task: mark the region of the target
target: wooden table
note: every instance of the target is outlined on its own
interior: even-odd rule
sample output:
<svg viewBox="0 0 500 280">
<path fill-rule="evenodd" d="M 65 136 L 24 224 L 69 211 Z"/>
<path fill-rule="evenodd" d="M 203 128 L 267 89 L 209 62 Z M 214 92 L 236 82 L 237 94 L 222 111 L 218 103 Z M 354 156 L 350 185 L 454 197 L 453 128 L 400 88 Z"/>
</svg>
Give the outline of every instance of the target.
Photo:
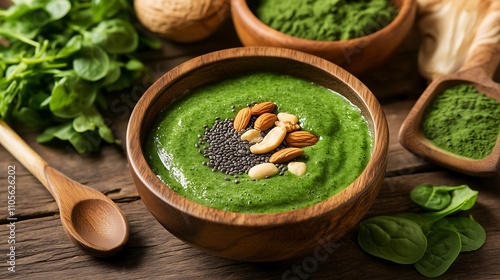
<svg viewBox="0 0 500 280">
<path fill-rule="evenodd" d="M 84 254 L 69 241 L 62 229 L 56 204 L 48 192 L 32 175 L 2 148 L 0 148 L 0 218 L 1 278 L 60 279 L 64 278 L 131 279 L 153 278 L 172 279 L 403 279 L 425 279 L 410 265 L 397 265 L 366 254 L 356 242 L 356 229 L 328 248 L 320 260 L 311 255 L 292 260 L 275 263 L 245 263 L 218 258 L 199 251 L 183 243 L 163 228 L 146 209 L 135 188 L 128 170 L 124 141 L 119 146 L 105 145 L 99 153 L 87 155 L 78 155 L 66 144 L 41 145 L 35 142 L 36 132 L 28 129 L 14 128 L 49 163 L 73 179 L 101 191 L 117 202 L 128 218 L 131 232 L 130 239 L 124 250 L 118 256 L 108 259 L 97 259 Z M 487 243 L 478 251 L 461 254 L 446 274 L 440 279 L 500 279 L 500 175 L 492 178 L 475 178 L 448 171 L 414 156 L 400 145 L 397 138 L 399 127 L 420 93 L 424 90 L 427 82 L 418 75 L 417 58 L 418 37 L 414 31 L 396 56 L 382 68 L 371 73 L 362 79 L 380 100 L 389 122 L 390 138 L 389 161 L 385 180 L 381 192 L 367 216 L 398 213 L 417 210 L 408 197 L 411 188 L 421 183 L 455 185 L 466 184 L 479 191 L 478 202 L 469 213 L 484 227 L 487 233 Z M 151 77 L 156 78 L 178 64 L 200 54 L 220 49 L 241 46 L 231 25 L 228 21 L 220 31 L 208 40 L 194 44 L 175 44 L 166 40 L 162 51 L 148 51 L 140 57 L 148 64 L 148 72 Z M 124 140 L 128 116 L 139 96 L 150 85 L 145 79 L 129 90 L 109 96 L 110 109 L 107 116 L 117 136 Z M 10 233 L 7 208 L 7 174 L 10 166 L 15 166 L 16 183 L 15 204 L 15 254 L 15 274 L 8 271 L 9 238 Z"/>
</svg>

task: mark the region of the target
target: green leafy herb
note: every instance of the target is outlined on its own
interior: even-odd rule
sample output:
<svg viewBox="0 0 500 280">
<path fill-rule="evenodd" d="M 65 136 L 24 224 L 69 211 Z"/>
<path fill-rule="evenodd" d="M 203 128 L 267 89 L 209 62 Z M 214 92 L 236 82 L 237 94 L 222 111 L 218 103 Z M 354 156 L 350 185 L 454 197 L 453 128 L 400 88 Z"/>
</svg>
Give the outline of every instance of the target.
<svg viewBox="0 0 500 280">
<path fill-rule="evenodd" d="M 464 186 L 451 187 L 445 186 L 433 186 L 425 184 L 424 185 L 420 185 L 412 189 L 410 193 L 411 200 L 426 210 L 437 211 L 441 210 L 448 206 L 451 200 L 451 192 L 456 189 L 466 187 Z"/>
<path fill-rule="evenodd" d="M 73 68 L 78 76 L 89 81 L 97 81 L 106 76 L 109 69 L 109 56 L 101 47 L 90 42 L 84 42 L 82 47 L 73 61 Z"/>
<path fill-rule="evenodd" d="M 427 241 L 425 236 L 418 224 L 406 219 L 389 216 L 378 216 L 369 219 L 361 223 L 359 228 L 358 241 L 361 247 L 367 252 L 373 255 L 402 264 L 411 264 L 417 262 L 425 253 L 427 245 Z"/>
<path fill-rule="evenodd" d="M 457 186 L 441 186 L 421 185 L 414 188 L 411 192 L 411 199 L 427 211 L 422 213 L 404 213 L 392 216 L 382 216 L 374 217 L 364 221 L 359 225 L 358 242 L 365 251 L 375 256 L 403 264 L 414 264 L 415 268 L 423 275 L 429 277 L 436 277 L 443 274 L 452 264 L 460 252 L 477 250 L 483 245 L 486 239 L 486 234 L 482 226 L 471 218 L 455 217 L 447 217 L 457 212 L 471 209 L 477 200 L 478 192 L 471 189 L 467 185 Z M 408 252 L 415 252 L 414 256 Z"/>
<path fill-rule="evenodd" d="M 137 33 L 134 31 L 134 27 L 129 23 L 120 19 L 112 19 L 101 22 L 89 32 L 85 34 L 90 38 L 92 42 L 100 46 L 108 52 L 110 53 L 119 54 L 128 53 L 134 51 L 137 47 L 139 42 Z"/>
<path fill-rule="evenodd" d="M 460 188 L 455 189 L 452 193 L 452 197 L 450 202 L 447 207 L 436 212 L 414 213 L 404 213 L 396 216 L 408 219 L 413 221 L 420 225 L 425 233 L 429 231 L 430 227 L 437 221 L 441 219 L 458 211 L 462 211 L 469 210 L 475 203 L 477 198 L 478 192 L 471 189 L 467 186 L 460 186 Z"/>
<path fill-rule="evenodd" d="M 81 114 L 86 109 L 90 107 L 94 102 L 97 92 L 97 88 L 92 84 L 78 77 L 64 77 L 56 83 L 52 91 L 49 103 L 50 109 L 55 116 L 68 119 L 74 118 Z"/>
<path fill-rule="evenodd" d="M 57 139 L 70 142 L 79 153 L 85 153 L 96 150 L 102 142 L 117 143 L 113 134 L 101 115 L 106 92 L 125 89 L 144 72 L 144 65 L 134 57 L 139 46 L 160 47 L 159 41 L 139 35 L 131 23 L 135 17 L 129 0 L 16 0 L 7 10 L 0 10 L 0 50 L 0 119 L 42 129 L 37 141 L 45 142 Z"/>
<path fill-rule="evenodd" d="M 455 231 L 446 228 L 442 228 L 438 230 L 429 232 L 426 236 L 428 243 L 426 251 L 423 257 L 414 264 L 415 268 L 423 275 L 427 277 L 437 277 L 446 272 L 458 256 L 461 250 L 461 244 L 460 235 Z"/>
<path fill-rule="evenodd" d="M 431 230 L 442 228 L 446 228 L 451 229 L 459 233 L 461 238 L 462 252 L 473 251 L 478 249 L 485 244 L 486 237 L 486 233 L 483 227 L 478 223 L 471 218 L 473 217 L 468 218 L 464 217 L 448 217 L 440 220 L 433 224 Z"/>
</svg>

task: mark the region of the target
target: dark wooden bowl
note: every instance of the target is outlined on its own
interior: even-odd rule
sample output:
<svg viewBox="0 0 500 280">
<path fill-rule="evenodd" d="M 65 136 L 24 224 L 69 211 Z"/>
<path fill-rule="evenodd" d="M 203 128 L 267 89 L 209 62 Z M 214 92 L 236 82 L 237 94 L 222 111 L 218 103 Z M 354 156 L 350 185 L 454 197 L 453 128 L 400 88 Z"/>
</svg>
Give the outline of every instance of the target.
<svg viewBox="0 0 500 280">
<path fill-rule="evenodd" d="M 402 43 L 409 33 L 411 29 L 415 18 L 416 10 L 416 1 L 412 0 L 393 0 L 394 4 L 398 7 L 400 11 L 398 15 L 391 23 L 374 33 L 361 37 L 343 41 L 323 41 L 311 40 L 294 37 L 278 31 L 266 25 L 256 17 L 248 5 L 249 0 L 231 0 L 231 11 L 234 24 L 237 33 L 243 45 L 248 46 L 267 46 L 288 48 L 297 50 L 316 55 L 331 61 L 342 67 L 355 75 L 362 74 L 386 62 Z"/>
<path fill-rule="evenodd" d="M 333 242 L 343 236 L 356 225 L 369 209 L 377 195 L 384 177 L 386 167 L 388 146 L 388 132 L 387 121 L 379 103 L 366 86 L 353 76 L 339 67 L 321 58 L 294 50 L 264 47 L 245 47 L 224 50 L 200 56 L 178 66 L 159 78 L 146 92 L 136 106 L 131 116 L 127 133 L 127 150 L 131 171 L 138 191 L 145 205 L 159 222 L 175 236 L 193 246 L 218 256 L 237 260 L 261 262 L 287 259 L 313 252 L 323 242 Z M 371 159 L 362 174 L 344 190 L 332 197 L 309 207 L 287 212 L 268 214 L 248 214 L 231 212 L 214 209 L 193 202 L 178 194 L 163 184 L 149 167 L 143 154 L 143 143 L 160 111 L 174 99 L 191 89 L 247 72 L 262 70 L 289 75 L 304 79 L 339 92 L 360 108 L 368 123 L 374 138 L 374 146 Z"/>
</svg>

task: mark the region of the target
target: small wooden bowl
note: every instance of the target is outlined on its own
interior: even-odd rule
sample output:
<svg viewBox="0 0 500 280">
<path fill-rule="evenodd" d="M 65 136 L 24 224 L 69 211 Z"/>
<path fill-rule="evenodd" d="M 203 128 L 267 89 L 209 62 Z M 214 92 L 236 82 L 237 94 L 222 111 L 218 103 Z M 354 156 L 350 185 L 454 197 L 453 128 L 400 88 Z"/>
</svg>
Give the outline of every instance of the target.
<svg viewBox="0 0 500 280">
<path fill-rule="evenodd" d="M 260 262 L 288 259 L 309 253 L 320 247 L 321 242 L 333 242 L 343 236 L 356 225 L 369 209 L 377 195 L 385 175 L 388 147 L 388 132 L 387 121 L 379 103 L 366 86 L 353 76 L 336 65 L 315 56 L 293 50 L 264 47 L 243 47 L 206 54 L 181 64 L 158 79 L 146 92 L 137 104 L 131 116 L 127 133 L 127 151 L 132 175 L 138 191 L 145 205 L 159 222 L 176 237 L 195 247 L 218 256 L 236 260 Z M 144 141 L 160 111 L 176 98 L 190 90 L 210 83 L 220 81 L 241 74 L 254 71 L 269 71 L 301 78 L 336 91 L 343 95 L 360 108 L 370 127 L 374 140 L 374 145 L 371 159 L 360 176 L 344 190 L 332 197 L 309 207 L 287 212 L 267 214 L 249 214 L 224 211 L 197 204 L 176 193 L 161 182 L 149 167 L 143 152 Z"/>
<path fill-rule="evenodd" d="M 383 28 L 376 32 L 362 37 L 341 41 L 323 41 L 311 40 L 295 37 L 289 35 L 278 31 L 266 25 L 256 17 L 249 6 L 250 0 L 231 0 L 231 11 L 234 24 L 237 33 L 243 45 L 248 46 L 266 46 L 290 48 L 319 56 L 337 64 L 355 75 L 360 75 L 386 62 L 395 52 L 407 36 L 412 28 L 416 12 L 416 0 L 393 0 L 394 5 L 400 9 L 399 13 L 394 20 Z"/>
<path fill-rule="evenodd" d="M 447 89 L 460 84 L 471 84 L 479 91 L 487 96 L 500 101 L 500 85 L 492 80 L 494 74 L 500 60 L 500 44 L 489 44 L 485 45 L 480 45 L 468 55 L 462 67 L 455 73 L 440 76 L 431 82 L 414 106 L 401 126 L 399 133 L 399 141 L 404 147 L 414 154 L 437 164 L 458 172 L 473 176 L 493 176 L 499 174 L 500 170 L 500 133 L 492 152 L 483 159 L 473 159 L 460 156 L 449 152 L 434 145 L 424 134 L 421 127 L 422 118 L 426 109 L 435 97 L 442 92 Z"/>
</svg>

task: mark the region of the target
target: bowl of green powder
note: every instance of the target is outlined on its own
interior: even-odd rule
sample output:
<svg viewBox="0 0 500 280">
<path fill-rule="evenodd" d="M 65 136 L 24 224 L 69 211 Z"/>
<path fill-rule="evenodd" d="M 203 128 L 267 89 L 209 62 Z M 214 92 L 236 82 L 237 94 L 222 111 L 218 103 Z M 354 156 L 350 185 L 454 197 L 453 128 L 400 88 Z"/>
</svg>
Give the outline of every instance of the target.
<svg viewBox="0 0 500 280">
<path fill-rule="evenodd" d="M 500 170 L 500 85 L 492 79 L 500 59 L 500 44 L 483 44 L 475 47 L 469 54 L 458 72 L 440 76 L 432 81 L 415 104 L 400 128 L 399 135 L 400 143 L 411 152 L 420 157 L 452 170 L 473 176 L 494 176 L 499 174 Z"/>
<path fill-rule="evenodd" d="M 360 75 L 383 64 L 395 53 L 410 31 L 414 21 L 416 10 L 416 2 L 412 0 L 366 0 L 358 1 L 336 0 L 297 0 L 293 1 L 267 0 L 252 1 L 246 0 L 231 0 L 231 7 L 234 26 L 242 44 L 246 46 L 268 46 L 294 49 L 322 57 L 342 67 L 355 75 Z"/>
</svg>

